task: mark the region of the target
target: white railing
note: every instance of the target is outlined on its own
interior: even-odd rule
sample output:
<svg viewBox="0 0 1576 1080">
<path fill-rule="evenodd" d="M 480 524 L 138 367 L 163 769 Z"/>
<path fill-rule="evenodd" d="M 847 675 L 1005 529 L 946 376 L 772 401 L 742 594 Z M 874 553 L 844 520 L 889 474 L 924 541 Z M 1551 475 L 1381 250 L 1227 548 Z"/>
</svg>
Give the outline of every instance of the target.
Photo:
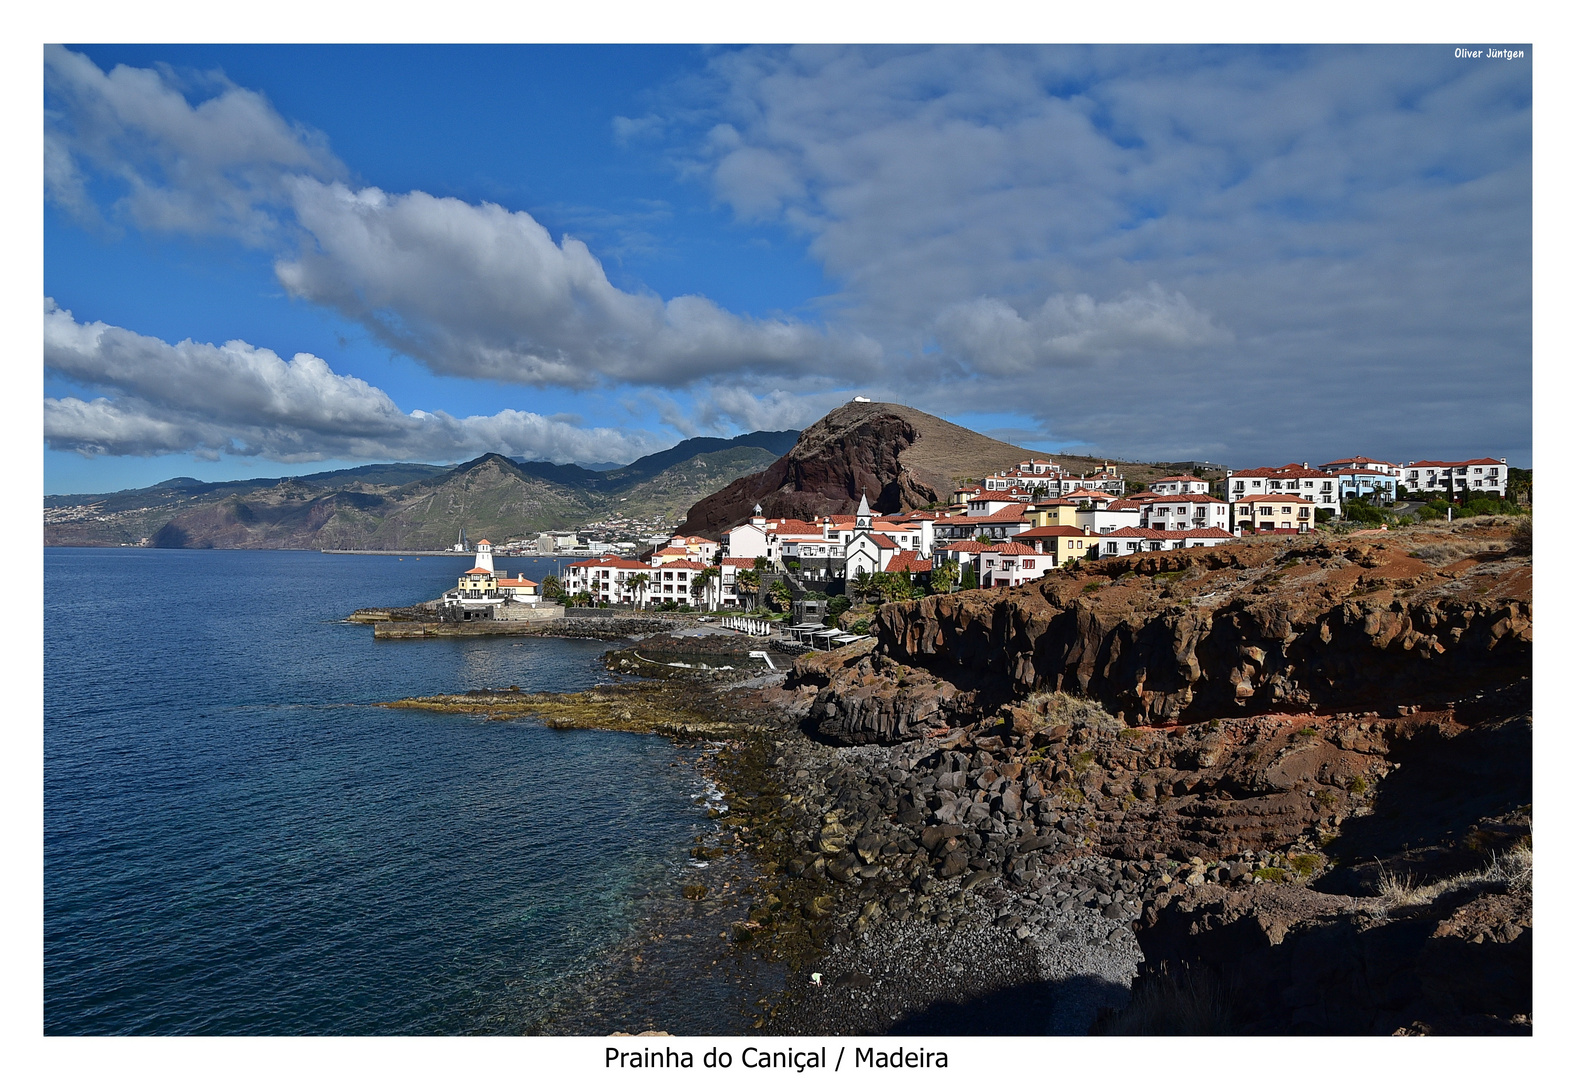
<svg viewBox="0 0 1576 1080">
<path fill-rule="evenodd" d="M 767 620 L 733 616 L 724 616 L 721 623 L 724 628 L 735 630 L 753 636 L 771 636 L 771 625 Z"/>
</svg>

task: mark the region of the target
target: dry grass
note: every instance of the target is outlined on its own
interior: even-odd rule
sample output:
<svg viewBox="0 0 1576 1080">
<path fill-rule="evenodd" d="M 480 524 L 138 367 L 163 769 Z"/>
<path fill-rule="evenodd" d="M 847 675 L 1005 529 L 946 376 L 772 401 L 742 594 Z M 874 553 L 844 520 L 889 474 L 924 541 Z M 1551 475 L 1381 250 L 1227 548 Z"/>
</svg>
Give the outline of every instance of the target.
<svg viewBox="0 0 1576 1080">
<path fill-rule="evenodd" d="M 1465 558 L 1488 553 L 1503 553 L 1511 546 L 1503 541 L 1491 540 L 1453 539 L 1420 545 L 1408 553 L 1432 566 L 1445 566 Z"/>
<path fill-rule="evenodd" d="M 1091 728 L 1098 731 L 1123 731 L 1127 725 L 1108 712 L 1097 702 L 1061 691 L 1035 693 L 1022 702 L 1037 716 L 1036 725 L 1041 729 L 1063 724 L 1071 728 Z"/>
<path fill-rule="evenodd" d="M 1431 904 L 1441 896 L 1454 891 L 1475 886 L 1504 886 L 1507 891 L 1516 892 L 1530 889 L 1532 882 L 1532 849 L 1526 846 L 1519 846 L 1506 852 L 1496 852 L 1491 855 L 1489 863 L 1479 869 L 1425 884 L 1418 883 L 1411 873 L 1396 874 L 1381 865 L 1379 876 L 1380 897 L 1384 910 L 1424 907 Z"/>
<path fill-rule="evenodd" d="M 1125 1009 L 1096 1026 L 1096 1034 L 1122 1036 L 1150 1035 L 1167 1036 L 1205 1036 L 1234 1034 L 1229 994 L 1219 978 L 1208 971 L 1183 970 L 1180 974 L 1169 974 L 1140 981 Z"/>
</svg>

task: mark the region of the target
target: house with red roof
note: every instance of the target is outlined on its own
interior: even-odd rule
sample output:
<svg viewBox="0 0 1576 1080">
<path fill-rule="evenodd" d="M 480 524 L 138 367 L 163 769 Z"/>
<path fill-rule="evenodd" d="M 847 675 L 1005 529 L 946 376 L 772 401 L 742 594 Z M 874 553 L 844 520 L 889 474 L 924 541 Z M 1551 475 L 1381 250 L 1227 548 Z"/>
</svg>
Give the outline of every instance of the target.
<svg viewBox="0 0 1576 1080">
<path fill-rule="evenodd" d="M 1180 474 L 1164 477 L 1152 482 L 1148 486 L 1149 492 L 1164 496 L 1188 494 L 1197 494 L 1208 495 L 1210 491 L 1210 482 L 1196 476 Z"/>
<path fill-rule="evenodd" d="M 1141 527 L 1164 531 L 1179 531 L 1206 528 L 1230 529 L 1229 504 L 1205 494 L 1190 493 L 1167 496 L 1155 496 L 1141 504 Z"/>
<path fill-rule="evenodd" d="M 1316 521 L 1315 511 L 1317 504 L 1296 494 L 1263 494 L 1246 496 L 1232 505 L 1234 532 L 1307 532 L 1312 530 Z"/>
<path fill-rule="evenodd" d="M 566 592 L 572 597 L 584 593 L 589 594 L 594 602 L 614 604 L 647 602 L 651 597 L 649 583 L 658 580 L 659 569 L 648 563 L 612 556 L 602 556 L 571 563 L 565 568 L 563 582 Z M 643 575 L 649 584 L 643 589 L 638 580 Z"/>
<path fill-rule="evenodd" d="M 1429 496 L 1445 495 L 1449 497 L 1464 498 L 1479 494 L 1506 498 L 1508 490 L 1508 470 L 1506 458 L 1482 458 L 1463 461 L 1422 460 L 1410 462 L 1400 469 L 1399 483 L 1407 488 L 1408 493 Z"/>
<path fill-rule="evenodd" d="M 1184 531 L 1137 528 L 1126 528 L 1098 537 L 1100 558 L 1113 557 L 1144 552 L 1174 550 L 1191 547 L 1211 547 L 1239 539 L 1223 529 L 1211 528 Z"/>
<path fill-rule="evenodd" d="M 987 588 L 1015 586 L 1040 577 L 1053 567 L 1052 559 L 1026 544 L 1015 542 L 1007 542 L 990 546 L 978 554 L 980 588 Z"/>
<path fill-rule="evenodd" d="M 1385 461 L 1359 456 L 1325 463 L 1318 468 L 1336 478 L 1339 500 L 1362 498 L 1377 503 L 1391 504 L 1397 497 L 1402 473 L 1401 466 Z"/>
<path fill-rule="evenodd" d="M 1128 499 L 1113 499 L 1106 497 L 1083 500 L 1073 516 L 1075 525 L 1096 534 L 1103 534 L 1123 528 L 1140 527 L 1142 520 L 1142 504 Z"/>
<path fill-rule="evenodd" d="M 1340 498 L 1337 478 L 1321 470 L 1312 469 L 1305 463 L 1300 466 L 1291 463 L 1278 467 L 1269 467 L 1227 472 L 1225 487 L 1227 502 L 1231 509 L 1233 532 L 1245 519 L 1236 509 L 1236 503 L 1253 496 L 1290 494 L 1305 499 L 1317 509 L 1329 510 L 1334 516 L 1340 517 Z"/>
<path fill-rule="evenodd" d="M 1028 530 L 1017 535 L 1015 541 L 1033 548 L 1049 559 L 1052 569 L 1082 558 L 1098 548 L 1099 541 L 1097 536 L 1084 528 L 1066 525 L 1049 525 Z"/>
</svg>

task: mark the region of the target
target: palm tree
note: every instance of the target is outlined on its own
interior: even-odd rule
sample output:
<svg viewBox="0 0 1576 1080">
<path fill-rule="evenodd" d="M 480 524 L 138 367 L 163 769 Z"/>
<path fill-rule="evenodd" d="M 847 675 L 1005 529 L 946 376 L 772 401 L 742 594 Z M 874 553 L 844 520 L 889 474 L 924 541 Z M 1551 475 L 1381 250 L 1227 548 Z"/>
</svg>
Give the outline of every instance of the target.
<svg viewBox="0 0 1576 1080">
<path fill-rule="evenodd" d="M 749 597 L 749 607 L 753 607 L 753 603 L 758 596 L 760 581 L 758 571 L 750 569 L 740 569 L 736 575 L 736 590 L 742 599 Z"/>
<path fill-rule="evenodd" d="M 719 577 L 719 571 L 714 567 L 707 567 L 693 577 L 691 584 L 691 593 L 700 600 L 703 608 L 706 604 L 710 583 Z"/>
<path fill-rule="evenodd" d="M 651 578 L 649 573 L 641 572 L 626 578 L 626 585 L 634 589 L 638 598 L 637 603 L 639 608 L 643 609 Z"/>
</svg>

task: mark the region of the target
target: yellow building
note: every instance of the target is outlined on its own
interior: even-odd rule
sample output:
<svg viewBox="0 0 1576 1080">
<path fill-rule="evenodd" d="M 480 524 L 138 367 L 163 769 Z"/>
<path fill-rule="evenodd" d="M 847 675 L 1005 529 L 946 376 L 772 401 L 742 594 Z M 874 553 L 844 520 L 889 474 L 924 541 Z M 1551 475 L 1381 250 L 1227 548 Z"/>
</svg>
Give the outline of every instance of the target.
<svg viewBox="0 0 1576 1080">
<path fill-rule="evenodd" d="M 1013 538 L 1016 542 L 1033 547 L 1037 551 L 1050 556 L 1052 567 L 1060 567 L 1071 561 L 1084 558 L 1090 550 L 1094 550 L 1098 543 L 1098 538 L 1085 529 L 1070 525 L 1049 525 L 1028 530 L 1018 534 Z"/>
<path fill-rule="evenodd" d="M 1034 528 L 1040 528 L 1060 526 L 1071 527 L 1076 526 L 1076 516 L 1078 504 L 1070 500 L 1055 499 L 1036 502 L 1024 515 L 1024 519 L 1032 522 Z"/>
<path fill-rule="evenodd" d="M 493 570 L 475 566 L 459 577 L 458 589 L 461 599 L 474 599 L 491 598 L 497 595 L 497 579 Z"/>
</svg>

